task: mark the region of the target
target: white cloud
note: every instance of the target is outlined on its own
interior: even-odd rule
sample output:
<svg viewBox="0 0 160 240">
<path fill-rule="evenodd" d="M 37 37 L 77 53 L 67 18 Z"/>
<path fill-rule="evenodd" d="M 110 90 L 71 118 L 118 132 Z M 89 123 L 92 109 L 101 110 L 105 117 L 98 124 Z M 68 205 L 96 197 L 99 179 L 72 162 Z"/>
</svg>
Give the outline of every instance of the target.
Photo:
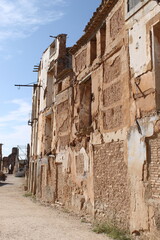
<svg viewBox="0 0 160 240">
<path fill-rule="evenodd" d="M 1 112 L 0 119 L 0 142 L 4 144 L 3 147 L 3 155 L 9 155 L 11 152 L 12 147 L 16 147 L 18 145 L 26 145 L 29 141 L 30 143 L 30 135 L 31 129 L 27 124 L 27 122 L 29 118 L 29 114 L 31 111 L 31 107 L 29 103 L 22 99 L 14 99 L 11 101 L 6 102 L 3 104 L 8 105 L 12 105 L 9 107 L 15 108 L 16 106 L 16 109 L 11 111 L 4 115 L 3 116 Z"/>
<path fill-rule="evenodd" d="M 0 36 L 0 40 L 11 38 L 23 38 L 28 36 L 33 32 L 37 30 L 40 25 L 44 25 L 51 22 L 55 21 L 61 18 L 64 14 L 62 10 L 59 9 L 65 5 L 65 1 L 63 0 L 54 0 L 50 1 L 46 0 L 1 0 L 0 3 L 0 29 L 1 27 Z"/>
<path fill-rule="evenodd" d="M 19 122 L 23 122 L 28 120 L 29 113 L 31 112 L 31 107 L 29 103 L 24 101 L 23 99 L 15 99 L 9 102 L 5 102 L 9 104 L 14 104 L 18 105 L 17 109 L 13 111 L 11 111 L 7 114 L 3 116 L 0 115 L 0 124 L 3 124 L 7 122 L 11 122 L 14 121 Z"/>
</svg>

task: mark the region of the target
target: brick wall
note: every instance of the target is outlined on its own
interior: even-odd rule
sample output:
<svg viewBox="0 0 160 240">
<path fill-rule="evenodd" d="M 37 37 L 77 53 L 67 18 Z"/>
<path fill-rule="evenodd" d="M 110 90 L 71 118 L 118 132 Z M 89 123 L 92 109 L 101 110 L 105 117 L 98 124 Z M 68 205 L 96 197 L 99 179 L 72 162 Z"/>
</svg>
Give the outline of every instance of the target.
<svg viewBox="0 0 160 240">
<path fill-rule="evenodd" d="M 124 160 L 124 145 L 123 140 L 119 142 L 114 142 L 101 145 L 94 145 L 94 185 L 95 207 L 95 212 L 96 218 L 106 220 L 110 222 L 113 222 L 124 228 L 128 228 L 129 220 L 129 197 L 127 181 L 127 166 Z"/>
<path fill-rule="evenodd" d="M 123 117 L 122 106 L 115 106 L 117 107 L 110 108 L 105 111 L 103 119 L 103 123 L 104 129 L 108 130 L 114 128 L 116 128 L 122 125 L 123 121 Z"/>
<path fill-rule="evenodd" d="M 109 87 L 104 90 L 103 95 L 103 103 L 105 107 L 108 107 L 109 105 L 114 103 L 120 100 L 122 96 L 122 85 L 120 81 L 117 82 L 113 84 Z"/>
<path fill-rule="evenodd" d="M 110 35 L 112 39 L 116 38 L 118 33 L 121 31 L 124 25 L 124 18 L 123 9 L 121 8 L 119 8 L 114 14 L 111 19 L 110 22 Z"/>
<path fill-rule="evenodd" d="M 148 180 L 150 184 L 151 190 L 151 197 L 155 199 L 160 199 L 160 135 L 159 133 L 156 137 L 148 139 L 147 144 L 148 142 Z"/>
<path fill-rule="evenodd" d="M 112 61 L 110 59 L 105 61 L 104 66 L 104 82 L 107 83 L 111 82 L 112 81 L 116 78 L 118 77 L 121 72 L 121 60 L 119 56 L 117 57 Z"/>
<path fill-rule="evenodd" d="M 123 57 L 124 57 L 120 51 L 118 54 L 116 52 L 111 58 L 107 59 L 104 63 L 104 68 L 103 89 L 103 128 L 106 130 L 112 130 L 110 129 L 121 127 L 123 123 L 123 111 L 122 102 L 124 91 L 123 92 L 124 87 L 124 83 L 120 77 L 122 74 L 122 65 Z"/>
</svg>

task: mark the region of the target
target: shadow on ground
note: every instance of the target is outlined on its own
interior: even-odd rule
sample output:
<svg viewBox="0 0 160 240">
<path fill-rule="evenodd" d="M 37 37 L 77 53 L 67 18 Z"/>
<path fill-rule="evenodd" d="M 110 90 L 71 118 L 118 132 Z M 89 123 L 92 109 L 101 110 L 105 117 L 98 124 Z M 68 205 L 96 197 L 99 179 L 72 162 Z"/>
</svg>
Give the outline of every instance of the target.
<svg viewBox="0 0 160 240">
<path fill-rule="evenodd" d="M 0 187 L 7 185 L 15 185 L 12 183 L 4 183 L 0 182 Z"/>
</svg>

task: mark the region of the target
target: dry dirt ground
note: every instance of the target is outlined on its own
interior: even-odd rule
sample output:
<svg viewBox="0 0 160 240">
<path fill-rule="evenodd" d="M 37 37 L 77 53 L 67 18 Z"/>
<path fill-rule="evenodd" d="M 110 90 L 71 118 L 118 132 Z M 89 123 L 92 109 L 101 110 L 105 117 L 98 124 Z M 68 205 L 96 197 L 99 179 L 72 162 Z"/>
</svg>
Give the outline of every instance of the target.
<svg viewBox="0 0 160 240">
<path fill-rule="evenodd" d="M 97 235 L 96 233 L 92 232 L 90 224 L 84 223 L 77 217 L 49 206 L 47 207 L 34 202 L 29 198 L 24 196 L 24 193 L 22 185 L 24 180 L 23 178 L 16 178 L 13 176 L 8 175 L 8 177 L 5 183 L 0 182 L 0 240 L 110 240 L 104 235 Z"/>
</svg>

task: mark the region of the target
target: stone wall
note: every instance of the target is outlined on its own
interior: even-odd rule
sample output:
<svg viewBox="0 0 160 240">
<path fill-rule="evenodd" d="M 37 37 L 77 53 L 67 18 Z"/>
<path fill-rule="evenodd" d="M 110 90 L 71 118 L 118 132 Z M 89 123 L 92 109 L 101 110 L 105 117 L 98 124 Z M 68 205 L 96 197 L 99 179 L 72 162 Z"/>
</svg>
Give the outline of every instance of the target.
<svg viewBox="0 0 160 240">
<path fill-rule="evenodd" d="M 127 183 L 128 182 L 127 177 L 127 165 L 124 158 L 124 145 L 123 141 L 108 143 L 101 145 L 95 145 L 94 148 L 94 185 L 95 207 L 95 215 L 97 219 L 105 219 L 109 222 L 117 224 L 123 228 L 128 228 L 129 224 L 129 212 L 130 208 L 129 203 L 130 202 L 129 191 Z"/>
<path fill-rule="evenodd" d="M 46 105 L 41 103 L 42 98 L 40 98 L 41 111 L 38 117 L 38 148 L 39 162 L 44 157 L 46 163 L 41 163 L 41 178 L 40 189 L 42 199 L 50 202 L 55 201 L 59 202 L 67 208 L 81 214 L 89 214 L 98 220 L 111 222 L 122 228 L 142 233 L 155 229 L 160 229 L 159 220 L 160 179 L 159 174 L 160 169 L 159 158 L 160 138 L 159 134 L 155 135 L 153 125 L 159 118 L 159 113 L 156 113 L 156 103 L 158 108 L 159 94 L 156 90 L 156 84 L 159 90 L 159 58 L 158 51 L 152 51 L 159 49 L 159 40 L 160 24 L 152 30 L 153 25 L 159 21 L 159 12 L 156 1 L 145 2 L 145 11 L 136 12 L 136 18 L 126 18 L 125 7 L 126 1 L 119 0 L 110 5 L 110 10 L 106 5 L 112 1 L 102 1 L 104 6 L 99 8 L 88 25 L 87 31 L 72 49 L 73 53 L 73 70 L 58 68 L 58 78 L 54 80 L 52 105 L 42 109 Z M 51 109 L 53 113 L 51 128 L 52 136 L 51 151 L 47 152 L 45 148 L 45 132 L 46 116 Z M 152 12 L 158 16 L 150 20 Z M 151 62 L 151 53 L 156 54 Z M 153 33 L 154 41 L 151 41 L 151 32 Z M 153 66 L 156 60 L 158 65 Z M 147 13 L 148 9 L 153 9 Z M 157 70 L 155 75 L 154 68 Z"/>
</svg>

